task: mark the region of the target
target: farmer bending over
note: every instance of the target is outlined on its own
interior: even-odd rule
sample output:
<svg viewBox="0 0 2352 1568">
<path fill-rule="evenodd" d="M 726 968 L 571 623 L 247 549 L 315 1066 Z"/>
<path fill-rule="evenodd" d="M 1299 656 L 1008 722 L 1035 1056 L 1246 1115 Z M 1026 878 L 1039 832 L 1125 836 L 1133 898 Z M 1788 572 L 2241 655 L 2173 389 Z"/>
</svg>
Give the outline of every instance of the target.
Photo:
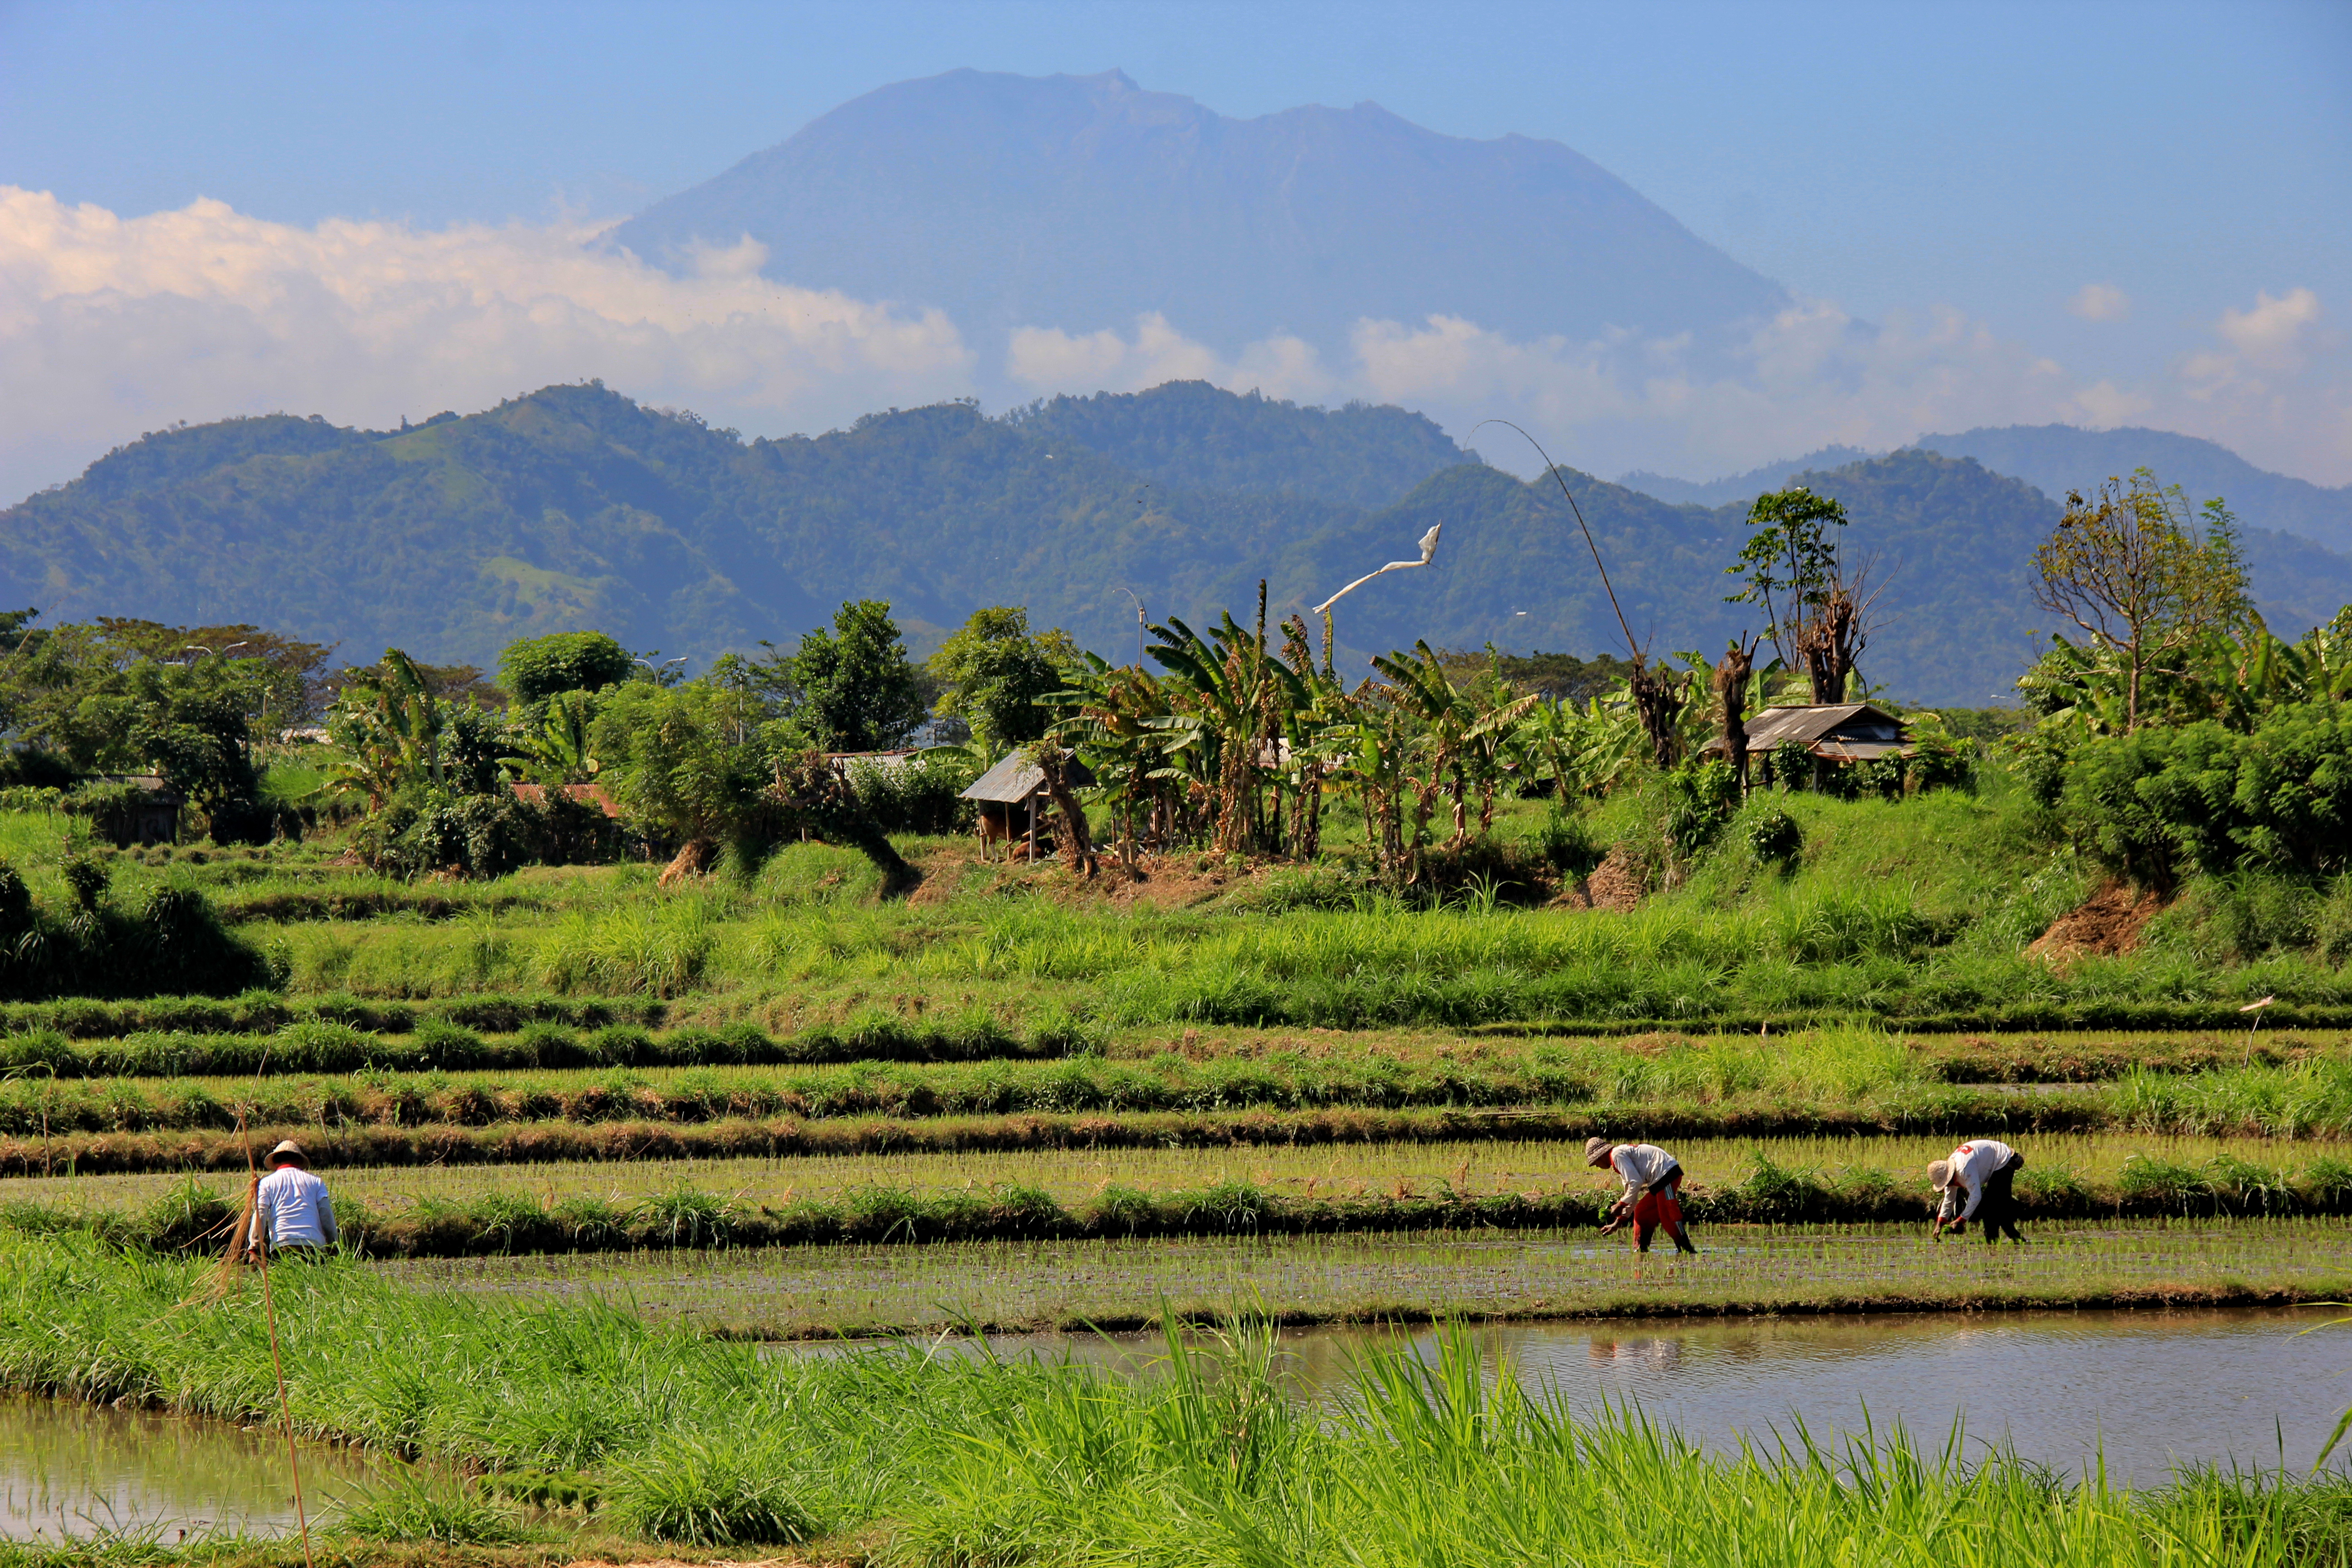
<svg viewBox="0 0 2352 1568">
<path fill-rule="evenodd" d="M 1685 1174 L 1675 1159 L 1663 1150 L 1651 1144 L 1613 1145 L 1596 1136 L 1586 1142 L 1587 1163 L 1592 1168 L 1612 1167 L 1626 1185 L 1600 1234 L 1609 1236 L 1631 1219 L 1638 1251 L 1647 1253 L 1656 1230 L 1662 1226 L 1680 1251 L 1696 1255 L 1697 1250 L 1687 1237 L 1677 1194 Z"/>
<path fill-rule="evenodd" d="M 307 1156 L 299 1145 L 289 1140 L 279 1142 L 267 1156 L 270 1173 L 256 1184 L 251 1224 L 247 1243 L 248 1257 L 267 1247 L 273 1254 L 292 1248 L 313 1254 L 337 1243 L 339 1234 L 325 1184 L 307 1169 Z"/>
<path fill-rule="evenodd" d="M 2025 1164 L 2022 1156 L 2005 1143 L 1979 1138 L 1958 1145 L 1948 1158 L 1929 1163 L 1929 1181 L 1941 1195 L 1931 1236 L 1939 1240 L 1944 1228 L 1960 1229 L 1973 1217 L 1980 1222 L 1987 1245 L 1995 1244 L 2004 1230 L 2017 1245 L 2025 1242 L 2016 1225 L 2018 1211 L 2012 1190 L 2015 1174 Z"/>
</svg>

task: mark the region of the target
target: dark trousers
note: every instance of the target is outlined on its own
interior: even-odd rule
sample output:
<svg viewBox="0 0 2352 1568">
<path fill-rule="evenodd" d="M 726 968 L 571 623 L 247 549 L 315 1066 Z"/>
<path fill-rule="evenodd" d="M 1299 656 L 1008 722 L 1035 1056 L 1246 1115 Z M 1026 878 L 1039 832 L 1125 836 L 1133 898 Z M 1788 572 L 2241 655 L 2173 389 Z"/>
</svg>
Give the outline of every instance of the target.
<svg viewBox="0 0 2352 1568">
<path fill-rule="evenodd" d="M 2013 1152 L 2007 1162 L 1986 1178 L 1976 1216 L 1981 1226 L 1985 1243 L 1994 1245 L 2004 1231 L 2015 1241 L 2021 1244 L 2024 1239 L 2017 1227 L 2019 1211 L 2013 1193 L 2015 1175 L 2024 1165 L 2023 1156 Z"/>
</svg>

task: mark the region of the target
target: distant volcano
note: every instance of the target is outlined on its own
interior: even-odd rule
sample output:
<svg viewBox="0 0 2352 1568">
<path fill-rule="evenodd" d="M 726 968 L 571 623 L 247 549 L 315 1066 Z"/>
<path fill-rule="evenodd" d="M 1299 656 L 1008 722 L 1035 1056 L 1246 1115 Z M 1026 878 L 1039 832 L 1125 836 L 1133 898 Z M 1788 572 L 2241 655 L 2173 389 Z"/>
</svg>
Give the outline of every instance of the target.
<svg viewBox="0 0 2352 1568">
<path fill-rule="evenodd" d="M 1459 316 L 1516 338 L 1692 335 L 1702 353 L 1727 330 L 1785 306 L 1785 291 L 1703 241 L 1625 184 L 1566 145 L 1514 135 L 1483 142 L 1435 134 L 1368 102 L 1345 110 L 1309 106 L 1245 121 L 1224 118 L 1181 96 L 1141 90 L 1122 72 L 1036 79 L 965 69 L 877 89 L 818 118 L 787 141 L 621 225 L 608 238 L 655 263 L 685 270 L 698 245 L 731 246 L 747 235 L 767 247 L 766 275 L 792 283 L 946 310 L 992 365 L 1015 328 L 1129 331 L 1142 312 L 1161 311 L 1176 331 L 1226 355 L 1276 333 L 1300 336 L 1330 358 L 1347 358 L 1349 331 L 1364 317 L 1419 325 L 1431 314 Z"/>
</svg>

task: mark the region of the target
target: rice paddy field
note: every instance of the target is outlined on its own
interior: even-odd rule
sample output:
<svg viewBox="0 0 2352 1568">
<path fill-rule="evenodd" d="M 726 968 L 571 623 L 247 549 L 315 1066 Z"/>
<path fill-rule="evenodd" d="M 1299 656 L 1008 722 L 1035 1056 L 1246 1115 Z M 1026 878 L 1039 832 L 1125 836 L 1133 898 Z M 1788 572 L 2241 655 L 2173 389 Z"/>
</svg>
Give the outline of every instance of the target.
<svg viewBox="0 0 2352 1568">
<path fill-rule="evenodd" d="M 1207 1148 L 1066 1149 L 950 1154 L 893 1153 L 776 1159 L 683 1160 L 358 1168 L 333 1173 L 336 1201 L 383 1212 L 470 1201 L 493 1194 L 554 1202 L 583 1192 L 624 1202 L 689 1188 L 751 1206 L 832 1199 L 876 1188 L 923 1196 L 1016 1188 L 1075 1205 L 1115 1187 L 1160 1195 L 1241 1184 L 1275 1198 L 1575 1194 L 1595 1206 L 1616 1193 L 1614 1180 L 1584 1165 L 1582 1142 L 1480 1141 Z M 2056 1134 L 2035 1139 L 2020 1194 L 2081 1188 L 2114 1195 L 2130 1189 L 2137 1168 L 2196 1172 L 2239 1169 L 2244 1181 L 2289 1186 L 2316 1167 L 2323 1182 L 2352 1181 L 2352 1148 L 2327 1142 L 2116 1134 Z M 1673 1151 L 1690 1176 L 1690 1192 L 1740 1186 L 1766 1168 L 1838 1186 L 1899 1186 L 1925 1195 L 1925 1164 L 1951 1152 L 1948 1137 L 1680 1139 Z M 131 1210 L 184 1190 L 184 1175 L 152 1173 L 16 1179 L 5 1187 L 10 1200 Z M 226 1197 L 238 1186 L 215 1177 L 203 1185 Z"/>
<path fill-rule="evenodd" d="M 1970 1237 L 1931 1244 L 1918 1226 L 1866 1226 L 1701 1227 L 1702 1253 L 1691 1258 L 1665 1250 L 1646 1259 L 1587 1230 L 1132 1241 L 945 1243 L 923 1247 L 781 1247 L 614 1258 L 573 1255 L 390 1264 L 391 1277 L 493 1300 L 601 1300 L 650 1318 L 749 1338 L 821 1338 L 983 1328 L 992 1331 L 1116 1329 L 1263 1314 L 1287 1322 L 1363 1322 L 1912 1309 L 1925 1302 L 1978 1310 L 2045 1305 L 2316 1300 L 2352 1289 L 2352 1228 L 2333 1221 L 2271 1220 L 2219 1224 L 2182 1221 L 2036 1227 L 2031 1247 L 1985 1247 Z"/>
<path fill-rule="evenodd" d="M 1688 1540 L 1541 1478 L 1706 1465 L 1740 1561 L 1947 1561 L 1968 1552 L 1934 1529 L 1892 1545 L 1857 1498 L 1884 1495 L 2038 1543 L 2023 1562 L 2345 1562 L 2352 1495 L 2210 1476 L 2142 1498 L 1897 1449 L 1732 1458 L 1521 1402 L 1472 1360 L 1367 1361 L 1340 1421 L 1299 1421 L 1249 1345 L 1266 1324 L 2309 1302 L 2352 1295 L 2352 976 L 2323 934 L 2343 890 L 2312 895 L 2299 928 L 2234 916 L 2230 889 L 2191 888 L 2122 952 L 2044 959 L 2026 948 L 2095 882 L 1999 786 L 1894 804 L 1790 797 L 1806 845 L 1793 867 L 1724 846 L 1626 912 L 1575 908 L 1539 887 L 1405 902 L 1323 868 L 1171 856 L 1142 883 L 1076 884 L 1061 868 L 980 863 L 959 841 L 905 840 L 922 885 L 885 901 L 863 859 L 815 844 L 791 847 L 753 876 L 659 888 L 650 866 L 536 868 L 486 883 L 386 882 L 319 844 L 117 856 L 110 899 L 194 887 L 268 960 L 276 986 L 224 996 L 29 997 L 0 1005 L 0 1384 L 248 1421 L 268 1416 L 246 1279 L 206 1284 L 257 1152 L 298 1137 L 332 1191 L 352 1256 L 275 1273 L 298 1427 L 435 1460 L 438 1479 L 364 1504 L 379 1540 L 630 1552 L 793 1547 L 893 1564 L 1360 1561 L 1552 1562 L 1601 1550 L 1665 1562 Z M 820 1365 L 729 1342 L 1178 1323 L 1223 1323 L 1239 1357 L 1139 1388 L 1087 1370 L 859 1352 Z M 1591 1135 L 1665 1143 L 1684 1164 L 1700 1256 L 1646 1258 L 1594 1227 L 1612 1184 L 1581 1160 Z M 1927 1239 L 1925 1165 L 1966 1136 L 2015 1143 L 2030 1246 Z M 0 837 L 39 899 L 61 897 L 46 825 L 16 817 Z M 1431 1458 L 1475 1413 L 1488 1457 L 1468 1470 Z M 595 1512 L 519 1513 L 523 1496 L 600 1499 Z M 1809 1544 L 1769 1552 L 1748 1521 L 1771 1518 Z M 1504 826 L 1532 842 L 1542 812 L 1520 803 Z"/>
</svg>

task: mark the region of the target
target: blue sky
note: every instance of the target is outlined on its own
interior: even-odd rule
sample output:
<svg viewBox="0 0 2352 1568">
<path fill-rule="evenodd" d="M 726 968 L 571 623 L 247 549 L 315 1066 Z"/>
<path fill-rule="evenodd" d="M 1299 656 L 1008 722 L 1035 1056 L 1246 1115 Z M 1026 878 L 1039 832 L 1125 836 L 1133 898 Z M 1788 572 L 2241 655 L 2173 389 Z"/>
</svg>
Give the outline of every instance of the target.
<svg viewBox="0 0 2352 1568">
<path fill-rule="evenodd" d="M 614 216 L 698 181 L 871 87 L 965 65 L 1036 74 L 1123 68 L 1144 88 L 1185 93 L 1230 116 L 1369 100 L 1448 134 L 1553 137 L 1591 156 L 1743 262 L 1864 321 L 1942 310 L 2063 369 L 2073 385 L 2109 384 L 2116 416 L 2189 426 L 2227 374 L 2237 411 L 2206 429 L 2268 464 L 2340 484 L 2352 477 L 2342 325 L 2352 317 L 2352 4 L 1969 4 L 1588 5 L 962 4 L 762 5 L 0 5 L 0 183 L 134 219 L 211 197 L 247 218 L 305 228 L 339 216 L 395 220 L 413 228 Z M 2326 400 L 2328 417 L 2265 438 L 2263 406 Z M 2197 382 L 2198 354 L 2240 357 Z M 179 408 L 159 392 L 139 417 Z"/>
</svg>

